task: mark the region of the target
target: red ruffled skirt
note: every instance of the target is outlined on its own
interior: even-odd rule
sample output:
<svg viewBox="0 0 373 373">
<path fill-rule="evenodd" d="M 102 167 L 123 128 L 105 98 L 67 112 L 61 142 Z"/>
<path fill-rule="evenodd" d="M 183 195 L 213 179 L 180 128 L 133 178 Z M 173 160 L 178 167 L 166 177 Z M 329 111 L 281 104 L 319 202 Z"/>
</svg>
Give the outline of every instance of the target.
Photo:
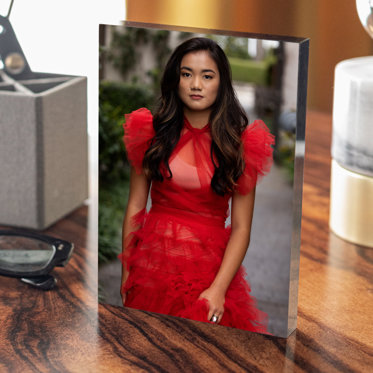
<svg viewBox="0 0 373 373">
<path fill-rule="evenodd" d="M 135 216 L 135 224 L 141 224 L 141 228 L 128 236 L 125 254 L 120 254 L 119 258 L 129 271 L 129 276 L 122 290 L 127 293 L 126 300 L 124 305 L 133 308 L 207 322 L 208 308 L 207 299 L 198 299 L 201 293 L 211 285 L 219 269 L 230 234 L 230 228 L 225 228 L 222 221 L 217 222 L 207 217 L 199 216 L 197 220 L 182 214 L 169 213 L 166 209 L 153 207 L 148 214 L 143 211 Z M 245 279 L 245 269 L 241 266 L 231 283 L 226 293 L 223 318 L 218 324 L 261 333 L 266 333 L 267 315 L 256 308 L 255 299 L 250 296 L 250 288 Z"/>
</svg>

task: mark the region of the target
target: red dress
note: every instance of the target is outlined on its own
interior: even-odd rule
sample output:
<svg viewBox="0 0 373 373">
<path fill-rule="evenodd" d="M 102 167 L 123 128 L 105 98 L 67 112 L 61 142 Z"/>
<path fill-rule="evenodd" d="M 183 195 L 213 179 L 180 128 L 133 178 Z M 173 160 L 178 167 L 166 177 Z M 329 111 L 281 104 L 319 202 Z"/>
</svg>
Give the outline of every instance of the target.
<svg viewBox="0 0 373 373">
<path fill-rule="evenodd" d="M 118 256 L 130 272 L 123 290 L 128 292 L 124 306 L 202 321 L 207 321 L 208 306 L 206 300 L 198 300 L 199 295 L 211 285 L 220 266 L 226 246 L 230 236 L 230 227 L 225 227 L 225 221 L 228 215 L 230 194 L 219 196 L 212 189 L 210 185 L 214 170 L 210 154 L 211 139 L 209 124 L 201 129 L 195 129 L 185 120 L 180 139 L 169 160 L 172 178 L 152 182 L 151 191 L 152 206 L 149 212 L 142 211 L 134 217 L 135 224 L 141 224 L 141 228 L 128 236 L 125 253 Z M 245 270 L 241 266 L 231 283 L 226 293 L 223 318 L 218 324 L 253 331 L 266 333 L 266 314 L 256 308 L 254 298 L 250 296 L 250 288 L 245 279 Z M 248 193 L 256 184 L 257 178 L 267 172 L 271 166 L 273 137 L 263 122 L 257 120 L 242 133 L 244 149 L 245 171 L 238 180 L 237 191 L 242 194 Z M 129 159 L 136 172 L 141 173 L 143 156 L 154 134 L 151 113 L 146 109 L 142 108 L 126 116 L 124 141 Z"/>
</svg>

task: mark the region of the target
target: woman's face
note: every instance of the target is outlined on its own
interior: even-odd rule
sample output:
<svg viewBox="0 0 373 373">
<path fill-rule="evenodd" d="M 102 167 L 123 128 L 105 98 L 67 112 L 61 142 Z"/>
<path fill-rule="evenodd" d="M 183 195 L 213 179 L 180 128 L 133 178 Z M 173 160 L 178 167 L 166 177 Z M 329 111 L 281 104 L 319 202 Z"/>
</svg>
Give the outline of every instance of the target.
<svg viewBox="0 0 373 373">
<path fill-rule="evenodd" d="M 218 67 L 207 51 L 202 50 L 186 54 L 181 60 L 180 71 L 180 78 L 178 90 L 179 96 L 186 108 L 192 111 L 205 111 L 210 112 L 211 108 L 215 101 L 218 93 L 220 82 L 220 77 Z"/>
</svg>

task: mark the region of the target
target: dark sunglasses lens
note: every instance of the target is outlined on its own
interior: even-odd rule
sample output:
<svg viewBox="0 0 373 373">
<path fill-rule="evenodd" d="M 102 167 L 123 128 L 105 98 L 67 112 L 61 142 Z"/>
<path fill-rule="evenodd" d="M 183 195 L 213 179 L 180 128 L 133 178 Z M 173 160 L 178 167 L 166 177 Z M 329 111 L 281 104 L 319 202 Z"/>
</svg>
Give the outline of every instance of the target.
<svg viewBox="0 0 373 373">
<path fill-rule="evenodd" d="M 27 237 L 8 235 L 0 235 L 0 269 L 12 272 L 17 272 L 30 273 L 44 269 L 53 258 L 55 251 L 55 247 L 52 245 L 37 239 Z"/>
</svg>

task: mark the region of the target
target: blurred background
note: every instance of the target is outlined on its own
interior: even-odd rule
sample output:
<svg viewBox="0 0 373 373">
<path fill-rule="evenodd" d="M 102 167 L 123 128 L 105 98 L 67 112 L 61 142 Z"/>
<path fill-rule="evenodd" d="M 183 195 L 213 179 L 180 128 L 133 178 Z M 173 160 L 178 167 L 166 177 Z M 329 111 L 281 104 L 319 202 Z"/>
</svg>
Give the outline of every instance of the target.
<svg viewBox="0 0 373 373">
<path fill-rule="evenodd" d="M 62 3 L 56 0 L 45 1 L 41 0 L 15 0 L 10 19 L 19 41 L 27 57 L 33 71 L 88 76 L 88 129 L 90 136 L 90 195 L 92 199 L 91 220 L 91 228 L 95 229 L 97 222 L 95 199 L 97 195 L 98 176 L 98 85 L 98 68 L 102 78 L 116 80 L 122 73 L 116 68 L 106 68 L 103 64 L 99 65 L 99 52 L 97 47 L 100 36 L 101 42 L 111 37 L 98 32 L 99 23 L 119 24 L 124 19 L 135 21 L 182 25 L 207 28 L 269 34 L 300 36 L 310 38 L 310 50 L 308 84 L 307 110 L 332 113 L 334 71 L 335 65 L 342 60 L 360 56 L 373 55 L 373 42 L 361 26 L 356 10 L 355 0 L 279 0 L 275 2 L 271 0 L 206 0 L 202 2 L 194 0 L 154 0 L 150 3 L 145 0 L 109 0 L 105 3 L 83 0 L 79 2 L 67 0 Z M 101 94 L 107 97 L 106 102 L 111 101 L 110 105 L 115 105 L 115 100 L 109 97 L 110 88 L 103 88 Z M 10 1 L 3 1 L 0 5 L 0 14 L 6 15 Z M 261 48 L 265 51 L 267 47 L 253 44 L 248 48 L 255 48 L 259 54 Z M 155 77 L 148 76 L 149 84 L 153 84 Z M 255 97 L 256 92 L 251 89 L 250 97 Z M 105 172 L 110 175 L 110 166 Z M 111 118 L 99 118 L 106 121 Z M 0 55 L 0 69 L 2 64 Z"/>
</svg>

